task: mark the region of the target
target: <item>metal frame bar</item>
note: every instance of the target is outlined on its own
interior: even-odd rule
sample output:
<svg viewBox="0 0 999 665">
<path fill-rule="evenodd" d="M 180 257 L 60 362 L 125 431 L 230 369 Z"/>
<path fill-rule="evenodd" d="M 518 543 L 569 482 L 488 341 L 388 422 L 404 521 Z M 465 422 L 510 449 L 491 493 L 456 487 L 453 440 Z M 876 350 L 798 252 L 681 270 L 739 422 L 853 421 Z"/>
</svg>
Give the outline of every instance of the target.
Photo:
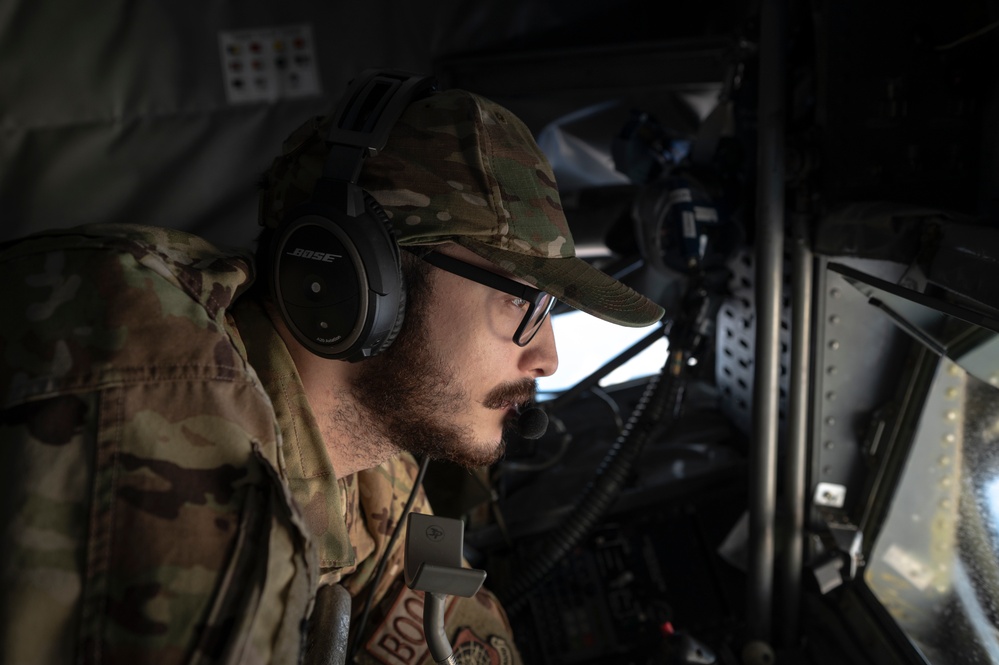
<svg viewBox="0 0 999 665">
<path fill-rule="evenodd" d="M 801 584 L 804 556 L 804 528 L 806 505 L 808 501 L 806 469 L 810 439 L 812 329 L 814 277 L 814 258 L 810 248 L 806 218 L 802 216 L 795 220 L 792 250 L 792 277 L 791 336 L 787 446 L 783 480 L 784 492 L 782 504 L 785 526 L 781 549 L 784 556 L 778 574 L 782 596 L 782 632 L 780 636 L 783 647 L 793 647 L 798 641 Z"/>
<path fill-rule="evenodd" d="M 766 0 L 762 3 L 760 53 L 758 192 L 756 286 L 756 361 L 754 379 L 753 437 L 749 461 L 749 558 L 747 585 L 747 638 L 769 643 L 771 639 L 775 541 L 776 477 L 779 419 L 780 329 L 784 235 L 784 105 L 786 3 L 782 0 Z"/>
</svg>

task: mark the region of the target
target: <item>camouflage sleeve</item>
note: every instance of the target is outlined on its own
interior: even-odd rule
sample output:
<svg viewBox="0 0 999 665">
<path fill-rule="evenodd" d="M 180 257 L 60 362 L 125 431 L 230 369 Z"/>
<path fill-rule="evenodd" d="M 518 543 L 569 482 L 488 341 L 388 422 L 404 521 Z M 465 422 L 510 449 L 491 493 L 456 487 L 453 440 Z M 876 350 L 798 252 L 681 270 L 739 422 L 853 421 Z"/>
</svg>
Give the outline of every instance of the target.
<svg viewBox="0 0 999 665">
<path fill-rule="evenodd" d="M 356 663 L 392 665 L 432 664 L 423 629 L 423 593 L 410 590 L 403 582 L 405 525 L 399 539 L 389 555 L 384 576 L 373 599 L 377 607 L 362 639 L 363 648 L 355 659 Z M 353 542 L 372 542 L 368 555 L 354 573 L 344 579 L 343 584 L 355 597 L 355 617 L 366 602 L 372 575 L 378 561 L 383 555 L 415 481 L 418 467 L 412 456 L 406 453 L 376 468 L 359 473 L 357 479 L 363 521 L 354 524 L 351 533 Z M 472 598 L 448 597 L 445 609 L 445 629 L 459 662 L 490 662 L 511 665 L 523 662 L 513 640 L 511 626 L 501 605 L 491 592 L 484 588 Z M 425 493 L 419 487 L 413 511 L 426 514 L 432 513 Z"/>
<path fill-rule="evenodd" d="M 81 237 L 59 249 L 51 239 L 0 256 L 0 281 L 6 286 L 4 322 L 0 323 L 0 533 L 5 547 L 0 548 L 0 663 L 82 663 L 295 662 L 300 648 L 301 622 L 312 604 L 313 568 L 300 520 L 276 474 L 278 440 L 268 399 L 234 348 L 225 320 L 226 276 L 193 269 L 206 261 L 195 248 L 181 248 L 180 267 L 131 238 L 93 242 Z"/>
<path fill-rule="evenodd" d="M 5 412 L 2 433 L 3 536 L 5 545 L 0 562 L 5 592 L 0 600 L 0 661 L 14 663 L 94 662 L 182 663 L 196 655 L 210 662 L 240 662 L 247 652 L 273 655 L 278 628 L 293 617 L 284 615 L 285 602 L 270 608 L 260 602 L 288 592 L 298 596 L 298 612 L 289 628 L 298 630 L 297 621 L 306 614 L 307 590 L 293 583 L 295 568 L 305 569 L 284 502 L 263 456 L 251 447 L 252 434 L 232 424 L 231 416 L 211 403 L 218 393 L 205 383 L 180 389 L 173 386 L 64 395 L 34 402 Z M 173 405 L 168 419 L 142 403 L 160 398 Z M 280 648 L 298 648 L 297 638 Z M 268 623 L 270 634 L 255 632 Z"/>
</svg>

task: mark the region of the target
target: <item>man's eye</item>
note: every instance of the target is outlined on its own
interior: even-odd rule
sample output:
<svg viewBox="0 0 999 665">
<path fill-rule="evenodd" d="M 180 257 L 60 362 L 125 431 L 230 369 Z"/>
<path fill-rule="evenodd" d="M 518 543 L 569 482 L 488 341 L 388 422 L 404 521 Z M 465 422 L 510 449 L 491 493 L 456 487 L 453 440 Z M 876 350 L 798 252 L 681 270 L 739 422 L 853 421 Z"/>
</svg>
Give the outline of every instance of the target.
<svg viewBox="0 0 999 665">
<path fill-rule="evenodd" d="M 513 305 L 521 309 L 526 309 L 530 303 L 526 299 L 520 298 L 515 298 L 511 301 Z"/>
</svg>

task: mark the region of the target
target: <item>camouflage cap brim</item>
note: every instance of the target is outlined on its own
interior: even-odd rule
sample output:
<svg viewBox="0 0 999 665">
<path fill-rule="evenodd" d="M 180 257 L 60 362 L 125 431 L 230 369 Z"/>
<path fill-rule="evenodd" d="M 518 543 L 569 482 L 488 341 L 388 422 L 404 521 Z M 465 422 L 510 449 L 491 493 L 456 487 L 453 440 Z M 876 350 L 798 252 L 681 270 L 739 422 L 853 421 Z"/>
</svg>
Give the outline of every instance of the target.
<svg viewBox="0 0 999 665">
<path fill-rule="evenodd" d="M 650 325 L 660 320 L 664 314 L 663 308 L 631 288 L 577 257 L 551 259 L 526 255 L 516 252 L 507 251 L 466 238 L 455 238 L 456 242 L 507 272 L 554 296 L 559 300 L 577 309 L 612 323 L 630 327 L 641 327 Z"/>
</svg>

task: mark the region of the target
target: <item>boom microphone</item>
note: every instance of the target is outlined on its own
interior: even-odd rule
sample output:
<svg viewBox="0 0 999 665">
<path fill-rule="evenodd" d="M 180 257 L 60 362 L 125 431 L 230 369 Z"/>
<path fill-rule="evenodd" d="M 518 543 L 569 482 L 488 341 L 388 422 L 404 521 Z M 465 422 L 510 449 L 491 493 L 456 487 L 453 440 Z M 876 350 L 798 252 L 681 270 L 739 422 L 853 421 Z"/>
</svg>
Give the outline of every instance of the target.
<svg viewBox="0 0 999 665">
<path fill-rule="evenodd" d="M 548 423 L 548 416 L 542 409 L 533 406 L 520 413 L 516 423 L 516 427 L 520 436 L 525 439 L 537 439 L 544 435 L 547 429 Z"/>
</svg>

